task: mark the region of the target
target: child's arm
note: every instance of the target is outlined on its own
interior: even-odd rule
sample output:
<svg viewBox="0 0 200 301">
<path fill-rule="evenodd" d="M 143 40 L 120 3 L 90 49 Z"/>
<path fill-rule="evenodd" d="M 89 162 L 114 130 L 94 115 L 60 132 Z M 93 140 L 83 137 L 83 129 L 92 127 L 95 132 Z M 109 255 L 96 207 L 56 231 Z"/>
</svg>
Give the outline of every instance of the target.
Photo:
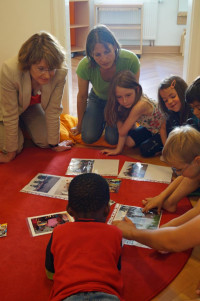
<svg viewBox="0 0 200 301">
<path fill-rule="evenodd" d="M 125 218 L 125 221 L 117 221 L 113 222 L 122 232 L 124 237 L 131 240 L 135 240 L 154 249 L 162 251 L 180 252 L 196 246 L 200 244 L 200 237 L 199 233 L 200 227 L 200 216 L 197 216 L 192 219 L 186 223 L 180 226 L 176 227 L 170 227 L 162 228 L 155 230 L 145 230 L 137 229 L 133 223 L 127 218 Z"/>
<path fill-rule="evenodd" d="M 118 143 L 117 148 L 113 149 L 104 149 L 101 151 L 103 154 L 110 155 L 116 155 L 121 153 L 125 144 L 127 136 L 129 130 L 134 127 L 137 120 L 138 120 L 140 116 L 151 113 L 152 109 L 151 105 L 146 102 L 142 100 L 141 100 L 133 107 L 124 123 L 120 122 L 117 123 L 117 124 L 119 135 Z"/>
<path fill-rule="evenodd" d="M 100 152 L 107 155 L 116 155 L 121 153 L 125 144 L 125 143 L 127 136 L 123 136 L 119 135 L 117 147 L 114 149 L 104 149 Z M 118 132 L 119 130 L 123 124 L 121 121 L 119 121 L 117 122 Z"/>
<path fill-rule="evenodd" d="M 160 135 L 163 145 L 164 146 L 167 139 L 166 123 L 166 120 L 164 120 L 161 125 L 160 131 Z"/>
<path fill-rule="evenodd" d="M 144 206 L 143 211 L 147 213 L 150 209 L 158 207 L 158 213 L 160 213 L 160 211 L 167 198 L 175 191 L 180 184 L 182 182 L 183 178 L 182 176 L 179 176 L 172 182 L 168 185 L 169 186 L 158 195 L 154 197 L 150 198 L 145 198 L 142 202 Z"/>
<path fill-rule="evenodd" d="M 142 100 L 139 100 L 139 101 L 131 110 L 127 118 L 120 128 L 118 129 L 120 137 L 121 136 L 127 136 L 128 132 L 136 123 L 139 118 L 143 115 L 150 115 L 153 109 L 151 105 L 146 102 Z"/>
<path fill-rule="evenodd" d="M 100 152 L 107 155 L 117 155 L 121 153 L 122 151 L 127 137 L 125 136 L 123 137 L 119 135 L 117 147 L 114 149 L 104 149 Z"/>
<path fill-rule="evenodd" d="M 198 215 L 199 215 L 200 211 L 200 199 L 199 199 L 195 207 L 191 209 L 184 214 L 176 218 L 175 218 L 167 223 L 161 226 L 162 228 L 167 227 L 174 227 L 179 226 L 187 222 L 192 219 Z"/>
<path fill-rule="evenodd" d="M 160 211 L 161 207 L 170 212 L 175 212 L 176 210 L 177 204 L 181 199 L 185 197 L 192 192 L 196 190 L 199 186 L 199 180 L 195 179 L 192 179 L 181 176 L 179 176 L 171 183 L 169 185 L 166 189 L 157 196 L 152 198 L 147 198 L 142 201 L 144 207 L 143 211 L 146 212 L 153 208 L 158 207 L 158 211 Z"/>
</svg>

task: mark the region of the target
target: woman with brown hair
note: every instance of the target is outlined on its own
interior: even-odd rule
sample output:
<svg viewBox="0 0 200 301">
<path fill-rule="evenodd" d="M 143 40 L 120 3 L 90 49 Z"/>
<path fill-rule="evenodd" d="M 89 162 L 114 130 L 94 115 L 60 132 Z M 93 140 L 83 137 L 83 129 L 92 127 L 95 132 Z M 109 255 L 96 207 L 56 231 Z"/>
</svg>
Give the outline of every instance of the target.
<svg viewBox="0 0 200 301">
<path fill-rule="evenodd" d="M 112 127 L 106 125 L 106 122 L 104 116 L 104 110 L 108 97 L 108 92 L 111 81 L 115 74 L 123 70 L 131 70 L 135 75 L 137 80 L 139 80 L 140 70 L 140 62 L 136 55 L 132 52 L 121 48 L 113 33 L 104 25 L 98 25 L 91 30 L 87 38 L 86 47 L 86 55 L 80 62 L 76 71 L 78 78 L 77 112 L 78 114 L 78 123 L 76 127 L 71 129 L 71 132 L 75 135 L 82 134 L 82 139 L 85 143 L 90 144 L 96 142 L 101 136 L 105 128 L 105 140 L 112 145 L 117 144 L 118 138 L 118 133 L 116 125 Z M 90 84 L 92 87 L 90 93 L 88 93 Z"/>
</svg>

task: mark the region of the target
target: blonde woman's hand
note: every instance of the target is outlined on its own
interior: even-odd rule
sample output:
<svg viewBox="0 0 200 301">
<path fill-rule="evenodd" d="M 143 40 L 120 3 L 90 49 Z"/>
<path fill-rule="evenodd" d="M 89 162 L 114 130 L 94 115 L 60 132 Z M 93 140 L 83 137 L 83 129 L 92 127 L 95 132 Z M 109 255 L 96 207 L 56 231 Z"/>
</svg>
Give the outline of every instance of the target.
<svg viewBox="0 0 200 301">
<path fill-rule="evenodd" d="M 57 145 L 59 146 L 53 147 L 52 146 L 52 150 L 58 152 L 66 151 L 67 150 L 72 149 L 70 148 L 74 145 L 73 141 L 69 140 L 65 140 L 61 142 Z"/>
</svg>

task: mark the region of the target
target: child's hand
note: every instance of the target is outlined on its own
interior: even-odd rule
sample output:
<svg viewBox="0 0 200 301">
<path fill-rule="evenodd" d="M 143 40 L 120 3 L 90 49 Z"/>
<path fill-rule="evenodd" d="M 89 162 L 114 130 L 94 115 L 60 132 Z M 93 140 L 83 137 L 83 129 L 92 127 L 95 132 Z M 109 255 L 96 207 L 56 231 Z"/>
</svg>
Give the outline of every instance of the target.
<svg viewBox="0 0 200 301">
<path fill-rule="evenodd" d="M 115 148 L 116 149 L 104 149 L 100 152 L 103 154 L 108 155 L 106 156 L 113 155 L 117 155 L 121 153 Z"/>
<path fill-rule="evenodd" d="M 158 197 L 158 196 L 151 198 L 147 198 L 143 200 L 142 201 L 143 206 L 144 204 L 144 209 L 143 207 L 142 212 L 145 212 L 146 213 L 153 208 L 156 208 L 157 206 L 157 210 L 158 214 L 160 214 L 163 202 L 163 200 Z"/>
<path fill-rule="evenodd" d="M 123 237 L 127 239 L 131 240 L 133 239 L 133 235 L 132 232 L 135 228 L 136 229 L 135 225 L 133 224 L 131 220 L 126 217 L 125 217 L 123 221 L 117 220 L 115 222 L 114 220 L 112 224 L 118 227 L 122 232 Z"/>
</svg>

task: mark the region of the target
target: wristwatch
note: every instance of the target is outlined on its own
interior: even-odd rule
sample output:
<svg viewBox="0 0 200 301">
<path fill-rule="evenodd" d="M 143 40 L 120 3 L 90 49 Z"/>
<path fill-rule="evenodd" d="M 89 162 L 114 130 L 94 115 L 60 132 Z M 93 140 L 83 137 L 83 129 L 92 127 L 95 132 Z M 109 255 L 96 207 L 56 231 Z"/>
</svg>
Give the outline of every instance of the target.
<svg viewBox="0 0 200 301">
<path fill-rule="evenodd" d="M 58 144 L 52 145 L 53 144 L 49 144 L 50 149 L 51 148 L 54 148 L 58 146 Z"/>
</svg>

